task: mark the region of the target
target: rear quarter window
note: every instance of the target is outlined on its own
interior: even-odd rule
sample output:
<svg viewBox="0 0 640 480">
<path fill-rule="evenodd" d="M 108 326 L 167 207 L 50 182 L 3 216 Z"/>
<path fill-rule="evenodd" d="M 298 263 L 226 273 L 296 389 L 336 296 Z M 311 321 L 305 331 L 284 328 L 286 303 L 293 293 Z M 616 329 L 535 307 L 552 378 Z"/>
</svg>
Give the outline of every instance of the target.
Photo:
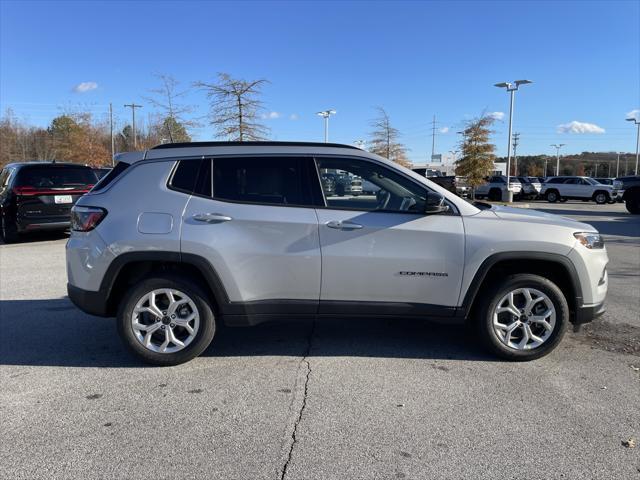
<svg viewBox="0 0 640 480">
<path fill-rule="evenodd" d="M 189 160 L 182 160 L 178 161 L 170 178 L 169 185 L 171 189 L 191 194 L 194 190 L 198 176 L 199 171 L 202 163 L 202 159 L 193 159 Z"/>
<path fill-rule="evenodd" d="M 99 191 L 107 187 L 111 183 L 127 169 L 130 165 L 124 162 L 118 162 L 106 175 L 101 178 L 95 186 L 92 191 Z"/>
</svg>

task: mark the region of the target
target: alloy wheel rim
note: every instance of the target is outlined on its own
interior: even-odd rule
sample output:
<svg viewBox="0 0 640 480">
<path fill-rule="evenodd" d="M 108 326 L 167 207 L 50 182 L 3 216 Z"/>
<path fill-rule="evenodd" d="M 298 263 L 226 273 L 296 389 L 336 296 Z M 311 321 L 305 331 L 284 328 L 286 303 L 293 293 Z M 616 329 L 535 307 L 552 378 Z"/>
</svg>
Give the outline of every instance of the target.
<svg viewBox="0 0 640 480">
<path fill-rule="evenodd" d="M 184 349 L 193 341 L 198 332 L 200 322 L 198 310 L 194 302 L 189 296 L 177 289 L 164 288 L 152 290 L 141 297 L 135 305 L 131 318 L 131 327 L 136 338 L 144 347 L 153 352 L 165 354 L 174 353 Z"/>
<path fill-rule="evenodd" d="M 545 293 L 533 288 L 517 288 L 504 295 L 496 305 L 492 314 L 492 324 L 495 335 L 507 347 L 517 350 L 531 350 L 539 347 L 549 339 L 556 327 L 556 310 L 552 301 Z"/>
</svg>

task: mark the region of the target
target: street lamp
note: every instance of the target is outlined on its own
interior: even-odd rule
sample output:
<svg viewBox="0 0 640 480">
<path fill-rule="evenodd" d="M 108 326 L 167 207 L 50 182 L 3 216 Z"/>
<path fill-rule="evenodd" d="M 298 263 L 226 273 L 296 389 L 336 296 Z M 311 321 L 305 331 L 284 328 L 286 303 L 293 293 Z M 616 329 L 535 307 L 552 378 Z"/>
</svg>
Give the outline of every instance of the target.
<svg viewBox="0 0 640 480">
<path fill-rule="evenodd" d="M 513 115 L 514 99 L 515 93 L 518 89 L 520 85 L 525 85 L 533 82 L 529 80 L 517 80 L 512 83 L 506 82 L 498 83 L 493 86 L 500 88 L 505 88 L 510 94 L 510 109 L 509 118 L 508 141 L 507 177 L 507 201 L 512 201 L 512 194 L 509 188 L 510 184 L 510 168 L 512 144 L 512 131 Z"/>
<path fill-rule="evenodd" d="M 561 147 L 567 145 L 565 144 L 551 144 L 552 147 L 556 148 L 556 158 L 557 162 L 556 167 L 556 176 L 559 176 L 559 152 Z"/>
<path fill-rule="evenodd" d="M 335 110 L 331 109 L 329 110 L 328 110 L 317 112 L 317 116 L 318 115 L 324 118 L 324 142 L 327 143 L 328 141 L 328 125 L 329 117 L 337 113 Z"/>
<path fill-rule="evenodd" d="M 628 118 L 625 120 L 634 122 L 637 127 L 637 132 L 636 153 L 635 174 L 636 175 L 638 175 L 639 152 L 640 148 L 640 121 L 636 118 Z"/>
</svg>

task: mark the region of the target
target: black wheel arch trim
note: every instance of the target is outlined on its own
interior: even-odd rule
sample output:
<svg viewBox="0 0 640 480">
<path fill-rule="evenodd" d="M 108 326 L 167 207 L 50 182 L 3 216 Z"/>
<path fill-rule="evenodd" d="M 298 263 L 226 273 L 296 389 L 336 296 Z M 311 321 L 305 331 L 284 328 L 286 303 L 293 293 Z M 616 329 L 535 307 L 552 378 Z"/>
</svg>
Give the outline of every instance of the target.
<svg viewBox="0 0 640 480">
<path fill-rule="evenodd" d="M 464 299 L 460 308 L 459 315 L 468 316 L 479 292 L 490 270 L 497 264 L 503 261 L 516 260 L 534 260 L 551 262 L 559 264 L 566 270 L 573 287 L 576 309 L 582 307 L 583 301 L 582 290 L 578 274 L 572 262 L 567 256 L 555 253 L 535 252 L 524 252 L 517 251 L 513 252 L 504 252 L 496 253 L 486 258 L 477 270 L 465 294 Z"/>
</svg>

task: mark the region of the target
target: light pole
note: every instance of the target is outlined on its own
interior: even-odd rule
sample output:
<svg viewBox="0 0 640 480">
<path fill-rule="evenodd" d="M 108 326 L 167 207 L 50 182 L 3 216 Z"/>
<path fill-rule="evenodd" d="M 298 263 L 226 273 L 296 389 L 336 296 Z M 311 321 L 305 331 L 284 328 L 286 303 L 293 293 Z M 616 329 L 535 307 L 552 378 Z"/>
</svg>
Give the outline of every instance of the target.
<svg viewBox="0 0 640 480">
<path fill-rule="evenodd" d="M 636 118 L 628 118 L 625 120 L 634 122 L 637 127 L 637 131 L 636 152 L 635 175 L 638 175 L 639 154 L 640 146 L 640 121 Z"/>
<path fill-rule="evenodd" d="M 457 155 L 459 152 L 459 150 L 455 149 L 457 150 L 452 150 L 448 151 L 452 154 L 452 164 L 451 162 L 453 172 L 455 175 L 455 166 L 457 159 Z"/>
<path fill-rule="evenodd" d="M 565 144 L 551 144 L 552 147 L 556 148 L 556 158 L 557 162 L 556 167 L 556 176 L 559 176 L 559 152 L 561 147 L 567 145 Z"/>
<path fill-rule="evenodd" d="M 324 118 L 324 142 L 328 144 L 328 131 L 329 117 L 337 113 L 335 110 L 331 109 L 323 111 L 317 112 L 317 116 L 318 115 Z"/>
<path fill-rule="evenodd" d="M 512 145 L 512 134 L 513 112 L 515 92 L 518 90 L 519 86 L 532 83 L 530 80 L 517 80 L 512 83 L 504 82 L 493 85 L 499 88 L 505 88 L 510 94 L 510 109 L 509 118 L 508 141 L 507 177 L 507 201 L 512 201 L 512 194 L 510 190 L 510 169 Z"/>
<path fill-rule="evenodd" d="M 617 156 L 616 173 L 616 178 L 619 177 L 619 170 L 620 156 L 620 152 L 617 152 Z"/>
</svg>

